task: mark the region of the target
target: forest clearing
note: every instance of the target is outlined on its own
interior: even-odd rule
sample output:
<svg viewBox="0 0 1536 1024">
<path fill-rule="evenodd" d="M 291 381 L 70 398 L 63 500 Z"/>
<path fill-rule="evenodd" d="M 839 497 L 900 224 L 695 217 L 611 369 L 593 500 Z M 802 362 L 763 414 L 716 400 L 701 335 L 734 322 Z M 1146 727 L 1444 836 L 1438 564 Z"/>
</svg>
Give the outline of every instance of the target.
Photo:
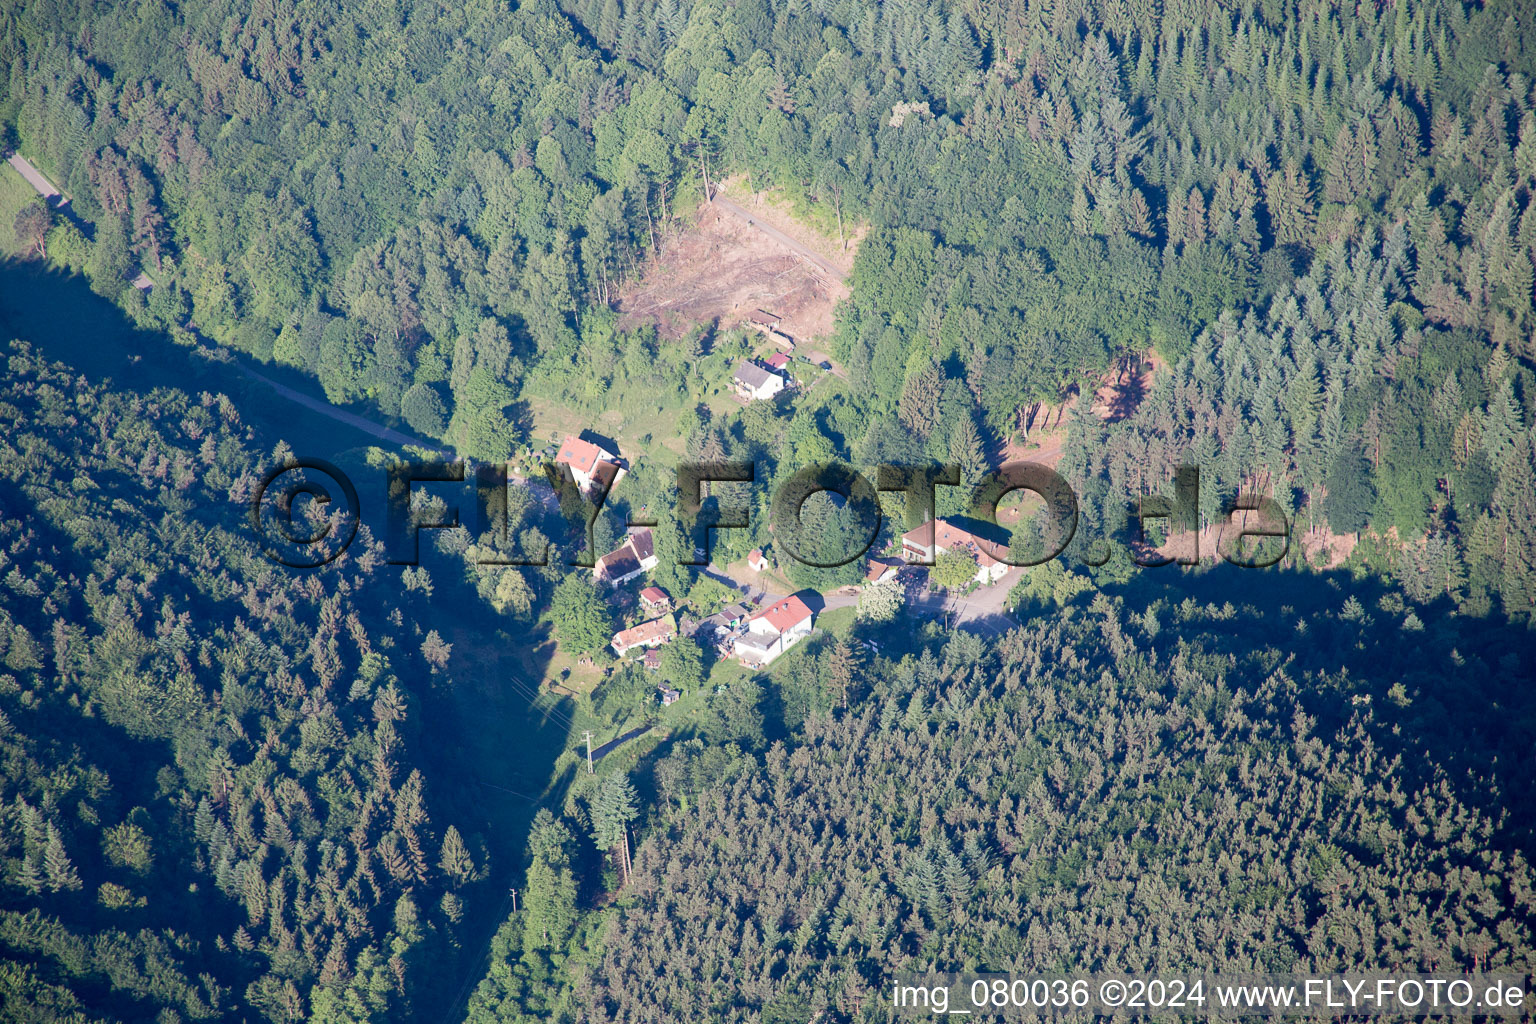
<svg viewBox="0 0 1536 1024">
<path fill-rule="evenodd" d="M 723 208 L 712 204 L 700 207 L 696 223 L 662 245 L 640 281 L 622 291 L 619 304 L 622 330 L 654 322 L 661 336 L 675 340 L 703 322 L 729 328 L 740 324 L 759 308 L 781 317 L 780 328 L 798 343 L 824 337 L 832 331 L 834 308 L 849 293 L 845 284 L 823 272 L 780 242 Z M 835 266 L 850 270 L 858 240 L 850 238 L 846 249 L 797 220 L 782 205 L 760 194 L 740 198 L 755 220 L 759 220 L 810 249 Z"/>
</svg>

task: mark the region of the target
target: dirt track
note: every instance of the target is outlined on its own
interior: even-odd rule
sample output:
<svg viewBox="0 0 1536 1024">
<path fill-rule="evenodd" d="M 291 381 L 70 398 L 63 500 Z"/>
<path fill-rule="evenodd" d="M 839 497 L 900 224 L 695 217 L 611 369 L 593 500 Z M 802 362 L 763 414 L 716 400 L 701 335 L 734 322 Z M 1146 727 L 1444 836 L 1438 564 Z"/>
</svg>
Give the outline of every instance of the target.
<svg viewBox="0 0 1536 1024">
<path fill-rule="evenodd" d="M 717 194 L 712 201 L 714 205 L 744 220 L 747 225 L 751 226 L 787 248 L 797 255 L 812 263 L 822 271 L 839 282 L 845 281 L 845 276 L 841 269 L 831 262 L 754 215 L 729 199 Z"/>
</svg>

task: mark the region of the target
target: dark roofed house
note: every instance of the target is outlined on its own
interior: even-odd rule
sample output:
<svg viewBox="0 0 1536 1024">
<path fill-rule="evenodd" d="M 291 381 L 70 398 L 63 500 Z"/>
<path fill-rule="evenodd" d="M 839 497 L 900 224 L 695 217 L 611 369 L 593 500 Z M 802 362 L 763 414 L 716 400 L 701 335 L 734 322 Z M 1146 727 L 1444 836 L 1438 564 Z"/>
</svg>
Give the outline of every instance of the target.
<svg viewBox="0 0 1536 1024">
<path fill-rule="evenodd" d="M 620 547 L 598 559 L 593 569 L 595 579 L 616 587 L 654 568 L 658 562 L 654 549 L 654 538 L 649 528 L 641 528 L 630 533 Z"/>
<path fill-rule="evenodd" d="M 611 586 L 618 586 L 639 575 L 644 571 L 640 563 L 629 547 L 626 545 L 597 559 L 594 570 L 597 579 L 608 582 Z"/>
<path fill-rule="evenodd" d="M 733 377 L 733 385 L 738 396 L 748 401 L 770 399 L 782 391 L 785 385 L 783 377 L 753 363 L 743 361 L 737 368 Z"/>
<path fill-rule="evenodd" d="M 654 536 L 649 528 L 640 528 L 629 534 L 627 541 L 632 548 L 636 557 L 646 569 L 652 568 L 656 563 L 654 544 Z"/>
</svg>

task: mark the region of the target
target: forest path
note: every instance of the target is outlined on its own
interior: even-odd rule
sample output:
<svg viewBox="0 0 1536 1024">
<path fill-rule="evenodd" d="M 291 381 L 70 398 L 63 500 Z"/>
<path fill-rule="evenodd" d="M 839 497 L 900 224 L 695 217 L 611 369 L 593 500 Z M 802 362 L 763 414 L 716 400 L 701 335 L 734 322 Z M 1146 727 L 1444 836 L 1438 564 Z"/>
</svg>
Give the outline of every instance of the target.
<svg viewBox="0 0 1536 1024">
<path fill-rule="evenodd" d="M 235 364 L 244 375 L 268 386 L 280 396 L 315 412 L 393 444 L 432 450 L 453 457 L 457 457 L 451 449 L 429 443 L 340 408 L 328 402 L 287 386 L 245 365 L 237 360 Z"/>
</svg>

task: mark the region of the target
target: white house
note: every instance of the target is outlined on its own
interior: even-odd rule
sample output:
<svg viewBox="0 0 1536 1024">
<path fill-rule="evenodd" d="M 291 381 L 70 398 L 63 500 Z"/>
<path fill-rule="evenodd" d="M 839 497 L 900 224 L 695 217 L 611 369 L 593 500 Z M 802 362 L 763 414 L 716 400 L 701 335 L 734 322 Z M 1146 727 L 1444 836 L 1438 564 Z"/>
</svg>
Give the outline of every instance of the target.
<svg viewBox="0 0 1536 1024">
<path fill-rule="evenodd" d="M 937 519 L 904 534 L 902 538 L 903 553 L 908 562 L 934 564 L 938 555 L 953 550 L 958 550 L 969 556 L 977 563 L 976 582 L 983 585 L 993 584 L 1005 576 L 1011 566 L 1004 560 L 1008 552 L 1003 546 L 975 535 L 941 519 Z"/>
<path fill-rule="evenodd" d="M 655 553 L 653 536 L 649 528 L 639 528 L 630 533 L 618 548 L 598 559 L 593 568 L 595 582 L 606 582 L 609 586 L 617 587 L 656 567 L 658 559 Z"/>
<path fill-rule="evenodd" d="M 738 367 L 733 378 L 733 385 L 738 395 L 747 401 L 771 399 L 785 388 L 785 382 L 783 377 L 753 363 L 743 361 Z"/>
<path fill-rule="evenodd" d="M 554 460 L 555 464 L 568 466 L 577 485 L 584 494 L 611 487 L 623 473 L 620 456 L 615 452 L 611 452 L 599 445 L 570 434 L 563 442 Z"/>
<path fill-rule="evenodd" d="M 746 632 L 735 640 L 733 652 L 746 665 L 756 667 L 767 665 L 810 633 L 812 629 L 813 614 L 807 605 L 796 596 L 791 595 L 776 601 L 748 620 Z"/>
<path fill-rule="evenodd" d="M 868 567 L 864 581 L 864 585 L 876 585 L 893 580 L 899 575 L 900 563 L 893 560 L 872 557 L 869 561 Z"/>
</svg>

